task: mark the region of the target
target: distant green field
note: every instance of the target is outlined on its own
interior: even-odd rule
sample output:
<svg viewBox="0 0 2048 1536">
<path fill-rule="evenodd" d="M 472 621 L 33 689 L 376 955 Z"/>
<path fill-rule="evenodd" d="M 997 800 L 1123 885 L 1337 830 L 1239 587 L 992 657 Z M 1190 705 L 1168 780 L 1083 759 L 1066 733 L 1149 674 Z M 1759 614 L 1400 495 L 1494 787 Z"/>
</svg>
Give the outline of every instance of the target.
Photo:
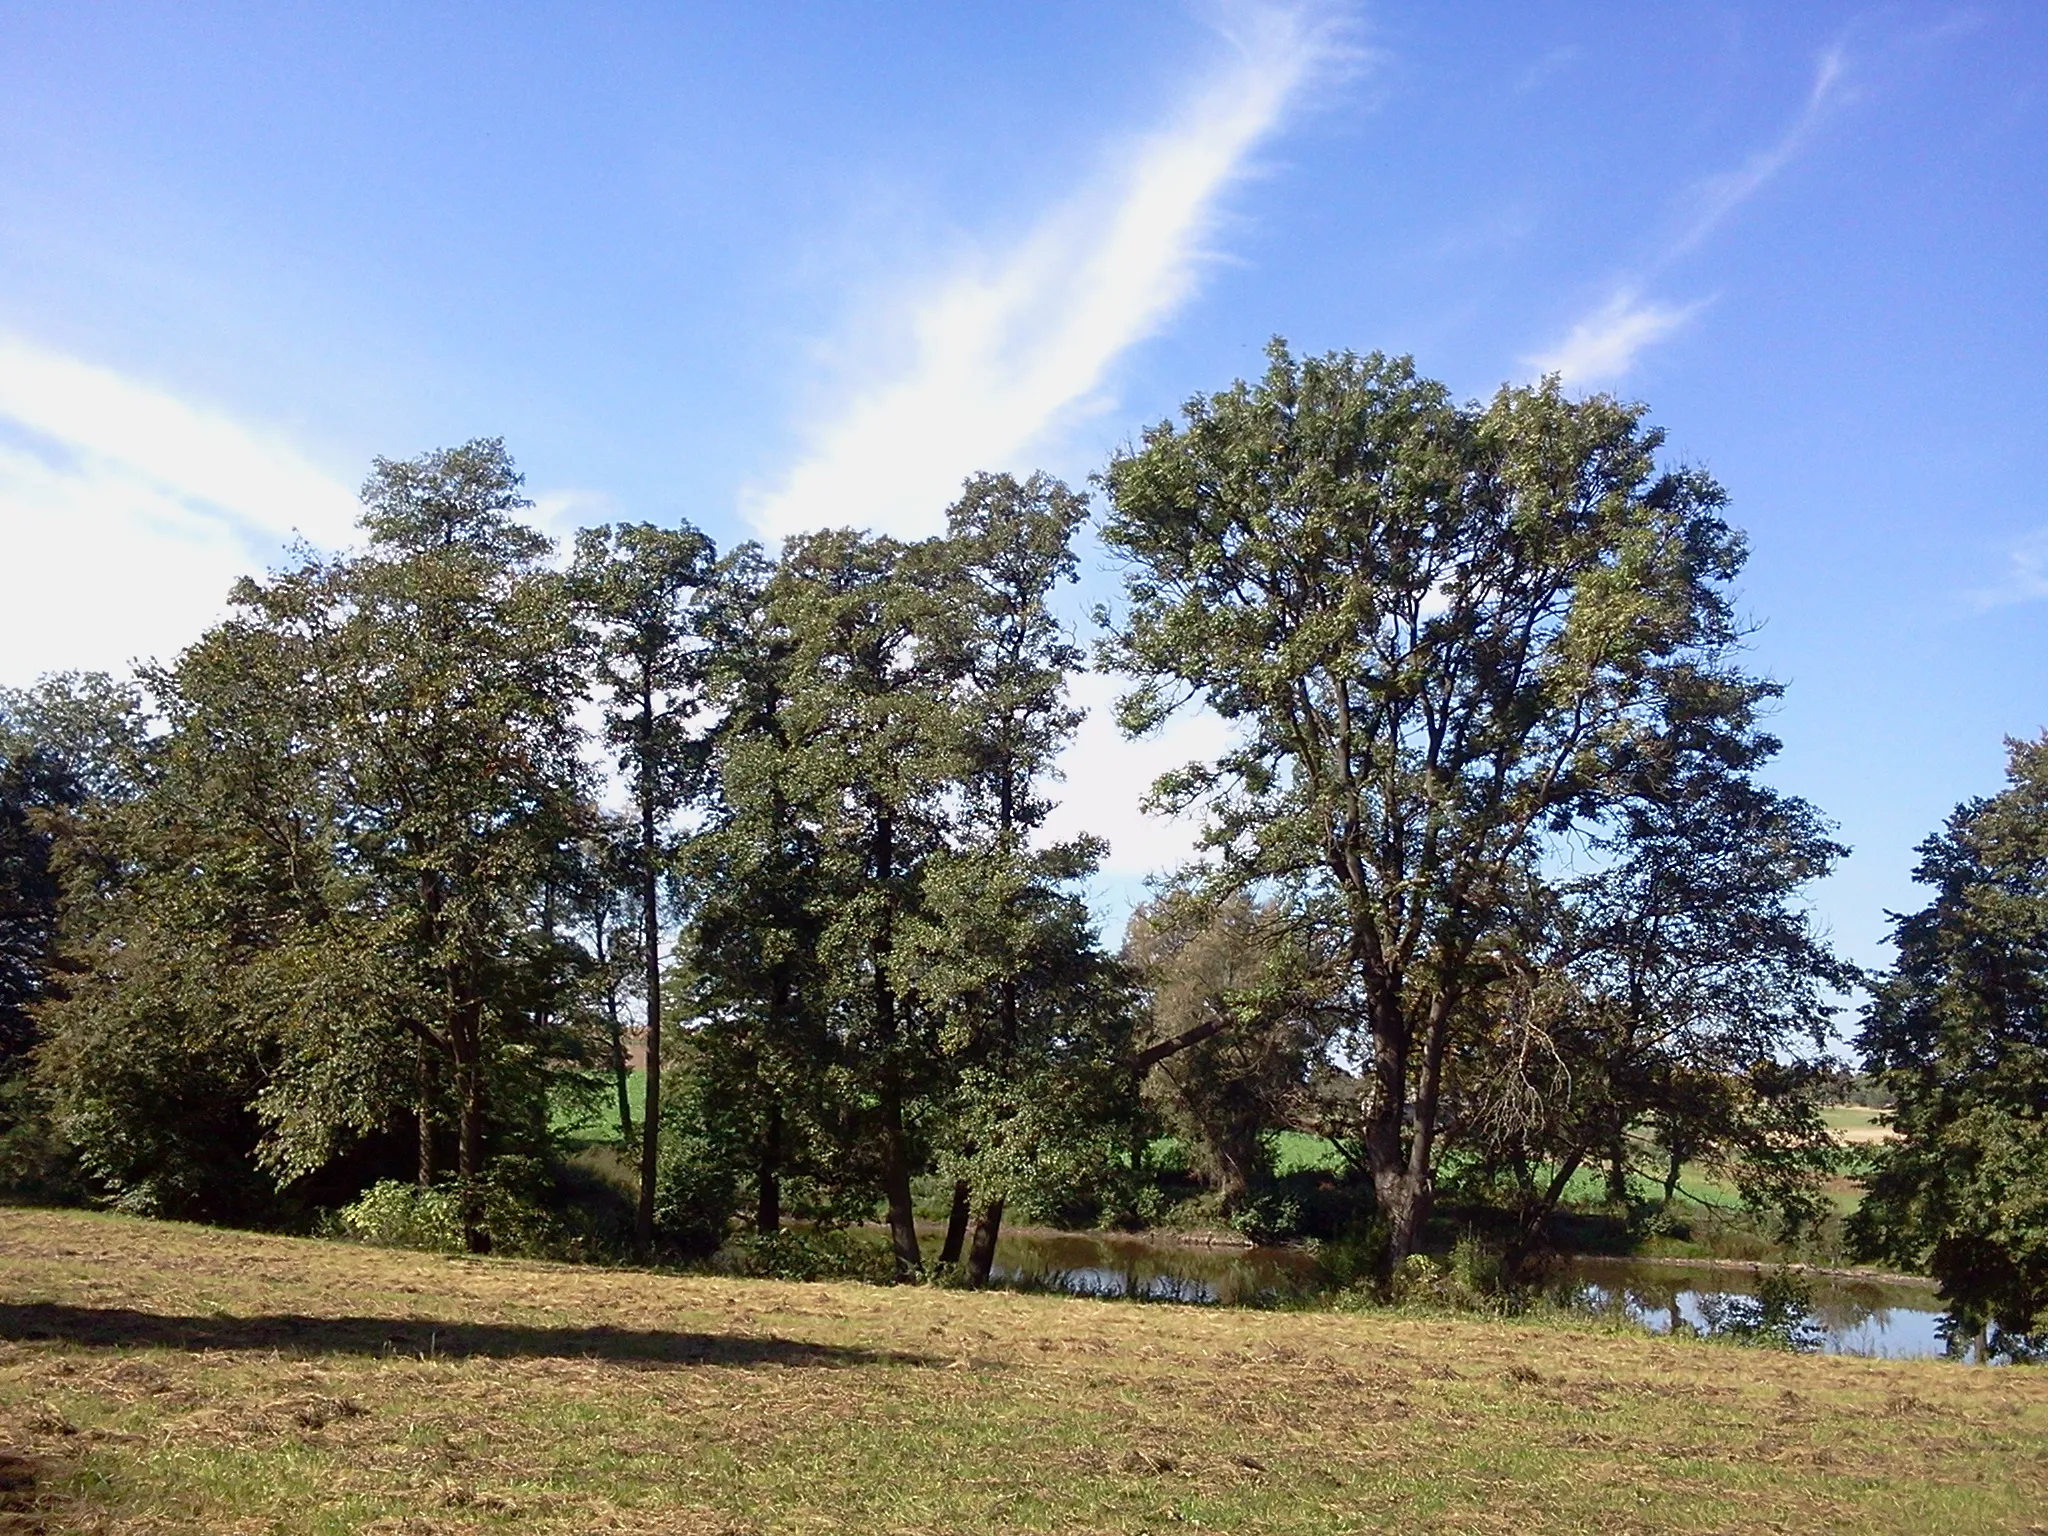
<svg viewBox="0 0 2048 1536">
<path fill-rule="evenodd" d="M 614 1144 L 620 1139 L 615 1090 L 608 1075 L 592 1090 L 570 1089 L 558 1090 L 551 1105 L 551 1129 L 558 1135 L 584 1144 Z M 628 1076 L 628 1096 L 637 1126 L 644 1111 L 646 1082 L 644 1069 L 633 1069 Z"/>
</svg>

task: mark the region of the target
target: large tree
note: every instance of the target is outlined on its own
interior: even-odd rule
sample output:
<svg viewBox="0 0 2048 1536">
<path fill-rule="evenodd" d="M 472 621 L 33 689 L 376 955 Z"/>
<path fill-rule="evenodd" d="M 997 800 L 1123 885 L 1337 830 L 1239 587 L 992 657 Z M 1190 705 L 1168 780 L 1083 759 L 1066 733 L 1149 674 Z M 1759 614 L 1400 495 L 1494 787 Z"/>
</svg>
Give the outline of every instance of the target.
<svg viewBox="0 0 2048 1536">
<path fill-rule="evenodd" d="M 1438 1136 L 1460 1031 L 1479 1021 L 1503 970 L 1500 949 L 1557 849 L 1659 786 L 1675 719 L 1748 708 L 1756 687 L 1729 659 L 1739 636 L 1727 594 L 1744 546 L 1720 515 L 1725 495 L 1703 472 L 1658 467 L 1661 438 L 1637 409 L 1600 395 L 1574 402 L 1552 380 L 1463 407 L 1404 359 L 1338 354 L 1298 361 L 1276 341 L 1263 379 L 1188 402 L 1180 424 L 1162 423 L 1109 467 L 1106 542 L 1127 560 L 1126 609 L 1106 653 L 1137 684 L 1122 706 L 1127 729 L 1149 730 L 1185 701 L 1199 700 L 1231 723 L 1235 744 L 1220 757 L 1161 780 L 1155 796 L 1170 806 L 1205 804 L 1217 880 L 1241 888 L 1280 887 L 1335 908 L 1346 934 L 1346 980 L 1367 1080 L 1360 1134 L 1395 1259 L 1413 1249 L 1433 1199 Z"/>
<path fill-rule="evenodd" d="M 422 1180 L 450 1120 L 466 1239 L 485 1247 L 484 1184 L 494 1136 L 544 1137 L 546 1081 L 573 1046 L 556 1005 L 574 962 L 552 933 L 548 889 L 562 849 L 587 826 L 574 721 L 580 686 L 575 640 L 546 539 L 518 521 L 520 479 L 500 443 L 487 439 L 406 462 L 379 461 L 364 490 L 366 549 L 333 560 L 310 556 L 268 580 L 238 583 L 231 616 L 148 681 L 166 716 L 148 787 L 112 828 L 118 877 L 112 899 L 85 913 L 73 952 L 81 977 L 59 1011 L 51 1061 L 74 1138 L 114 1184 L 162 1185 L 160 1165 L 187 1170 L 203 1200 L 209 1145 L 232 1168 L 251 1123 L 261 1132 L 256 1155 L 279 1184 L 290 1184 L 410 1117 Z M 157 1147 L 150 1121 L 177 1122 L 163 1107 L 192 1096 L 190 1156 Z"/>
<path fill-rule="evenodd" d="M 707 745 L 693 724 L 704 700 L 704 656 L 692 603 L 708 579 L 714 552 L 709 540 L 693 528 L 633 524 L 586 529 L 578 538 L 572 584 L 578 616 L 585 627 L 604 705 L 605 733 L 633 806 L 637 835 L 633 860 L 643 965 L 645 1097 L 642 1122 L 636 1234 L 643 1251 L 652 1242 L 661 1124 L 662 1008 L 662 886 L 674 857 L 677 815 L 703 793 Z"/>
<path fill-rule="evenodd" d="M 909 1183 L 922 1158 L 912 1114 L 936 1063 L 938 1018 L 923 985 L 921 956 L 929 927 L 924 874 L 953 834 L 966 747 L 957 706 L 961 649 L 950 632 L 959 621 L 940 540 L 912 544 L 834 530 L 791 540 L 764 589 L 761 609 L 768 632 L 784 638 L 785 692 L 777 706 L 776 740 L 786 745 L 772 783 L 814 850 L 812 901 L 824 1013 L 859 1091 L 879 1168 L 893 1250 L 902 1272 L 922 1267 Z"/>
<path fill-rule="evenodd" d="M 1080 719 L 1065 697 L 1067 679 L 1083 659 L 1051 605 L 1056 588 L 1076 578 L 1072 538 L 1087 516 L 1087 499 L 1050 476 L 971 476 L 948 515 L 943 577 L 958 596 L 950 638 L 959 647 L 957 712 L 962 746 L 962 811 L 949 857 L 936 872 L 946 887 L 944 946 L 949 953 L 951 1034 L 949 1053 L 961 1067 L 978 1065 L 992 1075 L 974 1081 L 1015 1083 L 1028 1054 L 1029 1012 L 1046 1008 L 1045 1000 L 1028 996 L 1031 971 L 1074 972 L 1055 959 L 1056 935 L 1085 935 L 1087 925 L 1061 921 L 1063 894 L 1069 883 L 1092 869 L 1098 845 L 1085 840 L 1039 849 L 1031 844 L 1053 806 L 1046 792 L 1055 759 Z M 1001 1194 L 985 1189 L 976 1218 L 970 1277 L 986 1280 L 1006 1208 Z M 958 1261 L 972 1202 L 971 1181 L 957 1178 L 941 1262 Z M 991 1127 L 1002 1122 L 999 1112 L 972 1115 Z"/>
<path fill-rule="evenodd" d="M 1866 1011 L 1860 1044 L 1876 1081 L 1896 1098 L 1891 1122 L 1898 1139 L 1878 1150 L 1877 1168 L 1852 1229 L 1869 1255 L 1927 1267 L 1938 1280 L 1958 1322 L 1972 1333 L 1993 1322 L 2012 1335 L 2048 1327 L 2048 736 L 2009 743 L 2008 784 L 2000 793 L 1959 805 L 1943 830 L 1922 844 L 1916 878 L 1937 893 L 1927 907 L 1896 922 L 1897 961 Z"/>
</svg>

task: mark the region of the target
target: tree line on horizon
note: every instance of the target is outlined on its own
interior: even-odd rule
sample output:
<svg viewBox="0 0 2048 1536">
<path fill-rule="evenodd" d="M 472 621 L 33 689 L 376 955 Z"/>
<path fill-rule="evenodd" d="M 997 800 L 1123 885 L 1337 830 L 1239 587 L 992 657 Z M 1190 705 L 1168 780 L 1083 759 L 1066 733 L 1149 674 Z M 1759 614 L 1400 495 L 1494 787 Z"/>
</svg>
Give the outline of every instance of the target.
<svg viewBox="0 0 2048 1536">
<path fill-rule="evenodd" d="M 1746 670 L 1730 590 L 1746 555 L 1710 476 L 1668 465 L 1642 408 L 1541 383 L 1464 405 L 1402 358 L 1292 355 L 1276 341 L 1263 378 L 1191 401 L 1101 473 L 1099 537 L 1124 575 L 1092 659 L 1125 681 L 1119 723 L 1136 734 L 1199 702 L 1231 725 L 1228 748 L 1159 779 L 1151 803 L 1202 818 L 1200 857 L 1163 878 L 1111 954 L 1080 894 L 1103 845 L 1044 837 L 1085 650 L 1055 615 L 1092 499 L 1046 476 L 976 475 L 927 540 L 828 530 L 723 552 L 689 525 L 618 524 L 581 531 L 565 559 L 525 522 L 519 473 L 496 439 L 373 467 L 357 547 L 237 583 L 226 620 L 133 680 L 66 674 L 0 699 L 0 1175 L 19 1195 L 99 1199 L 146 1213 L 243 1222 L 298 1222 L 392 1180 L 448 1193 L 466 1247 L 508 1246 L 573 1177 L 551 1119 L 566 1093 L 609 1096 L 631 1158 L 630 1252 L 706 1252 L 748 1207 L 755 1231 L 883 1216 L 899 1274 L 926 1270 L 912 1185 L 949 1190 L 940 1262 L 985 1282 L 1006 1211 L 1140 1224 L 1154 1198 L 1148 1148 L 1169 1127 L 1201 1147 L 1227 1217 L 1255 1210 L 1267 1131 L 1291 1123 L 1338 1148 L 1383 1273 L 1417 1250 L 1443 1193 L 1500 1211 L 1511 1264 L 1534 1257 L 1574 1179 L 1595 1171 L 1618 1202 L 1708 1161 L 1790 1226 L 1817 1219 L 1834 1145 L 1819 1115 L 1837 1006 L 1860 980 L 1816 928 L 1802 894 L 1845 853 L 1817 809 L 1764 783 L 1777 685 Z M 2048 1301 L 2042 849 L 2048 745 L 2017 746 L 2008 797 L 1966 808 L 1926 853 L 1937 906 L 1900 924 L 1901 966 L 1875 986 L 1862 1045 L 1901 1109 L 1858 1236 L 1871 1253 L 1936 1265 L 1961 1311 L 2023 1333 Z M 627 1040 L 645 1042 L 645 1106 L 627 1095 Z"/>
</svg>

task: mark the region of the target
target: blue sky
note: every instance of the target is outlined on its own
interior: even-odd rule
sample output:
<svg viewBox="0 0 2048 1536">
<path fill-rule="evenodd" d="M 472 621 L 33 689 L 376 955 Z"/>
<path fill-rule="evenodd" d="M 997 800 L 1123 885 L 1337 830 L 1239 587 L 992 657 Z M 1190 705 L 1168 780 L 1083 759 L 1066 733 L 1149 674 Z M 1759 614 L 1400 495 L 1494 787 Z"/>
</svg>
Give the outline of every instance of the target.
<svg viewBox="0 0 2048 1536">
<path fill-rule="evenodd" d="M 1647 400 L 1678 455 L 1719 475 L 1755 551 L 1741 588 L 1758 666 L 1787 684 L 1777 782 L 1820 803 L 1857 851 L 1818 904 L 1853 957 L 1881 961 L 1885 909 L 1915 904 L 1910 849 L 1959 798 L 1997 787 L 2002 737 L 2048 726 L 2048 498 L 2036 473 L 2048 440 L 2048 10 L 2037 5 L 1091 4 L 1019 6 L 0 6 L 0 681 L 174 652 L 215 614 L 232 575 L 274 562 L 291 533 L 340 544 L 367 461 L 492 433 L 507 437 L 550 524 L 687 515 L 722 542 L 838 521 L 924 532 L 969 469 L 1044 467 L 1077 480 L 1186 396 L 1257 368 L 1263 341 L 1401 352 L 1469 396 L 1558 367 L 1572 385 Z M 1162 741 L 1122 747 L 1098 720 L 1076 750 L 1067 822 L 1111 833 L 1110 910 L 1185 839 L 1131 812 L 1142 779 L 1214 737 L 1199 719 Z"/>
</svg>

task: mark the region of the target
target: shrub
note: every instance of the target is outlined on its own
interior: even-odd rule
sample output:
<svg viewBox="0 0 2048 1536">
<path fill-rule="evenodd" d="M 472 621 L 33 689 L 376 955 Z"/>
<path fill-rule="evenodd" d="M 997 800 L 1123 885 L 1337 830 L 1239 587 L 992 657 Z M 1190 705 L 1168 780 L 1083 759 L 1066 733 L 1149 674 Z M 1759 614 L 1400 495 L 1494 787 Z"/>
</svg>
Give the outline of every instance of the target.
<svg viewBox="0 0 2048 1536">
<path fill-rule="evenodd" d="M 896 1276 L 893 1257 L 885 1247 L 844 1230 L 803 1230 L 786 1228 L 772 1233 L 747 1232 L 734 1237 L 717 1255 L 713 1266 L 721 1272 L 749 1277 L 799 1281 L 854 1280 L 880 1284 L 891 1284 Z"/>
<path fill-rule="evenodd" d="M 1298 1200 L 1269 1188 L 1257 1189 L 1243 1200 L 1229 1218 L 1232 1228 L 1255 1244 L 1265 1244 L 1283 1241 L 1300 1233 L 1303 1212 Z"/>
<path fill-rule="evenodd" d="M 445 1184 L 425 1186 L 387 1178 L 378 1182 L 338 1213 L 342 1231 L 362 1242 L 380 1246 L 452 1252 L 463 1248 L 459 1203 L 454 1187 Z"/>
</svg>

